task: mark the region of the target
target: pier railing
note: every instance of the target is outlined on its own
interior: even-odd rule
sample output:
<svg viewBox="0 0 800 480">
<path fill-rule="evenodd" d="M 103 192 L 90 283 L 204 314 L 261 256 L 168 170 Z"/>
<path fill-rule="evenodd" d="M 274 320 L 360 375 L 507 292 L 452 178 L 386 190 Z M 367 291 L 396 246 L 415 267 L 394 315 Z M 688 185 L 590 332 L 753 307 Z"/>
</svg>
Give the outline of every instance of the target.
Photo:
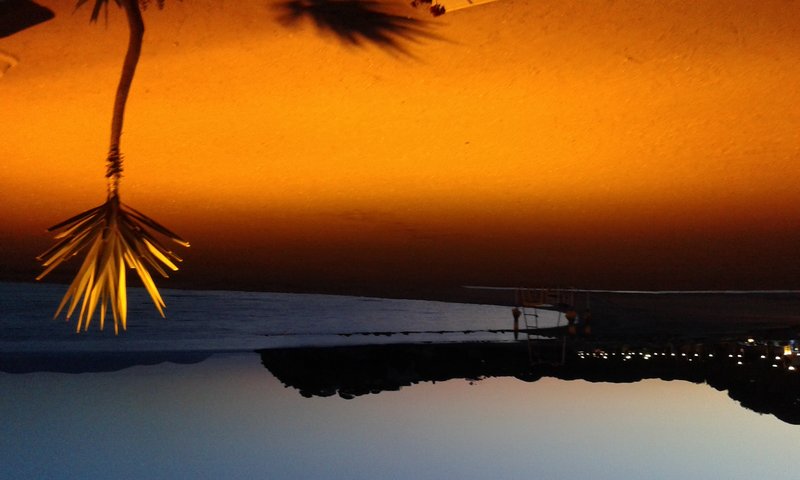
<svg viewBox="0 0 800 480">
<path fill-rule="evenodd" d="M 563 311 L 564 309 L 571 308 L 575 305 L 575 289 L 528 288 L 519 288 L 517 291 L 517 302 L 520 307 L 547 309 Z"/>
</svg>

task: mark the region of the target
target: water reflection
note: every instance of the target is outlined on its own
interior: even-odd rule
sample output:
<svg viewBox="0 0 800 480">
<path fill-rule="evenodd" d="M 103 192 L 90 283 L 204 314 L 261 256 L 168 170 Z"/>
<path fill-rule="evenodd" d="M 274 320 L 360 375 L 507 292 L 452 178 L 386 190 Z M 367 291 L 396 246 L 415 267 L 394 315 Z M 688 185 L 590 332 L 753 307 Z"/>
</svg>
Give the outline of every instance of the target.
<svg viewBox="0 0 800 480">
<path fill-rule="evenodd" d="M 742 406 L 755 412 L 771 414 L 789 424 L 800 424 L 800 363 L 796 339 L 782 340 L 757 336 L 738 339 L 719 339 L 701 342 L 692 340 L 630 343 L 608 341 L 596 342 L 579 339 L 564 343 L 560 340 L 537 341 L 532 345 L 537 361 L 530 363 L 527 343 L 398 344 L 344 347 L 271 349 L 260 352 L 263 365 L 285 385 L 295 388 L 305 397 L 326 397 L 337 395 L 346 399 L 389 391 L 423 382 L 440 382 L 453 379 L 476 381 L 491 377 L 512 377 L 529 383 L 546 378 L 595 382 L 628 383 L 646 379 L 683 380 L 725 391 Z"/>
</svg>

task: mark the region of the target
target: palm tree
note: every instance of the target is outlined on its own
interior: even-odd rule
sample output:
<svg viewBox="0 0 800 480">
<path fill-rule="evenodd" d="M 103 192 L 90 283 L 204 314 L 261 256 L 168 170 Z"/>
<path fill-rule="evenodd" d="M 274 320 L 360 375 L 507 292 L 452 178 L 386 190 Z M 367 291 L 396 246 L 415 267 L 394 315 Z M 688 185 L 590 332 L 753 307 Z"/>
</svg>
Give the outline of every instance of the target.
<svg viewBox="0 0 800 480">
<path fill-rule="evenodd" d="M 58 316 L 69 302 L 66 315 L 67 321 L 81 303 L 76 331 L 87 330 L 96 310 L 100 307 L 100 330 L 104 328 L 107 309 L 112 312 L 115 334 L 119 332 L 120 324 L 124 331 L 127 324 L 126 265 L 136 271 L 162 317 L 165 305 L 149 272 L 148 266 L 167 278 L 166 268 L 177 271 L 176 263 L 182 260 L 158 240 L 155 233 L 188 248 L 189 243 L 151 218 L 120 201 L 119 186 L 123 171 L 120 144 L 125 106 L 140 54 L 144 31 L 140 5 L 147 7 L 148 0 L 114 0 L 125 11 L 129 27 L 130 37 L 115 100 L 111 125 L 111 136 L 107 162 L 107 198 L 105 203 L 81 213 L 49 228 L 49 232 L 55 232 L 56 244 L 38 257 L 45 269 L 36 279 L 40 280 L 60 264 L 86 250 L 87 255 L 63 298 L 54 317 Z M 109 0 L 95 0 L 91 21 L 96 21 L 102 6 L 107 7 Z M 89 0 L 78 0 L 77 8 L 84 4 Z"/>
</svg>

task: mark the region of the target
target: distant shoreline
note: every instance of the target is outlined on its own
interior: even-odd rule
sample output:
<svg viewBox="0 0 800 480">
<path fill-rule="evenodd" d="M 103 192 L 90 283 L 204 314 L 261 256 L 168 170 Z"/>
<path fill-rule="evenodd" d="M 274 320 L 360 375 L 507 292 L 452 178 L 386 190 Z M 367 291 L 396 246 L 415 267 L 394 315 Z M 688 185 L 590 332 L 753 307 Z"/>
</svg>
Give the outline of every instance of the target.
<svg viewBox="0 0 800 480">
<path fill-rule="evenodd" d="M 371 286 L 357 285 L 332 285 L 324 287 L 309 287 L 272 286 L 262 287 L 240 284 L 232 285 L 228 288 L 218 285 L 199 285 L 176 281 L 163 281 L 157 286 L 164 290 L 177 290 L 223 292 L 272 293 L 291 294 L 312 294 L 406 300 L 438 301 L 452 303 L 497 305 L 511 307 L 517 305 L 515 287 L 501 286 L 451 285 L 411 286 L 405 285 L 399 286 L 375 285 Z M 575 292 L 665 296 L 674 295 L 714 295 L 718 294 L 731 295 L 782 294 L 800 295 L 800 290 L 794 289 L 714 289 L 686 290 L 667 289 L 663 290 L 609 289 L 588 289 L 576 288 Z M 30 279 L 5 279 L 0 276 L 0 282 L 13 283 L 24 283 L 44 285 L 62 285 L 66 288 L 68 281 L 37 281 Z M 132 284 L 130 288 L 144 288 L 137 284 Z M 568 291 L 570 287 L 559 287 Z"/>
<path fill-rule="evenodd" d="M 437 301 L 453 303 L 500 305 L 514 306 L 514 292 L 505 291 L 477 290 L 461 286 L 400 287 L 378 286 L 330 286 L 325 288 L 274 286 L 270 288 L 261 288 L 253 286 L 239 285 L 230 288 L 214 287 L 203 285 L 194 285 L 181 282 L 163 282 L 157 283 L 160 290 L 177 290 L 227 292 L 310 294 L 379 298 L 401 300 L 414 300 Z M 37 281 L 30 279 L 0 279 L 0 282 L 11 283 L 23 283 L 43 285 L 62 285 L 66 288 L 68 281 Z M 144 288 L 137 284 L 132 284 L 130 288 Z"/>
</svg>

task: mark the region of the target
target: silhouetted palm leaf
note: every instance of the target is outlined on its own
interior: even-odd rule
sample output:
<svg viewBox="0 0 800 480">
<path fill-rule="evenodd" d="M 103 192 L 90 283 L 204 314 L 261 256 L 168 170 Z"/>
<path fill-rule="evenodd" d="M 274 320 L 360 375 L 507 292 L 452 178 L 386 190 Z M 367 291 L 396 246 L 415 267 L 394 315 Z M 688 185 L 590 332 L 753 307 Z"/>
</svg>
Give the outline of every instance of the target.
<svg viewBox="0 0 800 480">
<path fill-rule="evenodd" d="M 305 18 L 310 18 L 319 30 L 332 33 L 346 44 L 359 45 L 366 42 L 394 51 L 409 54 L 400 41 L 415 41 L 419 38 L 436 38 L 436 36 L 428 31 L 426 23 L 410 17 L 391 13 L 385 3 L 371 0 L 287 0 L 278 4 L 277 8 L 280 13 L 278 20 L 285 25 L 293 25 Z"/>
<path fill-rule="evenodd" d="M 119 326 L 126 330 L 126 293 L 125 266 L 135 269 L 160 314 L 164 316 L 163 309 L 165 305 L 147 269 L 147 264 L 163 276 L 168 276 L 161 264 L 174 271 L 179 268 L 174 264 L 182 260 L 154 237 L 146 227 L 152 228 L 177 244 L 188 247 L 189 243 L 145 215 L 119 202 L 119 197 L 112 197 L 107 202 L 47 229 L 56 233 L 55 237 L 59 242 L 37 258 L 47 268 L 37 279 L 41 279 L 60 264 L 87 250 L 86 257 L 57 310 L 56 318 L 68 303 L 66 316 L 69 320 L 80 302 L 81 306 L 76 331 L 87 330 L 96 309 L 100 306 L 100 329 L 104 328 L 107 306 L 113 314 L 115 333 L 119 331 Z"/>
</svg>

